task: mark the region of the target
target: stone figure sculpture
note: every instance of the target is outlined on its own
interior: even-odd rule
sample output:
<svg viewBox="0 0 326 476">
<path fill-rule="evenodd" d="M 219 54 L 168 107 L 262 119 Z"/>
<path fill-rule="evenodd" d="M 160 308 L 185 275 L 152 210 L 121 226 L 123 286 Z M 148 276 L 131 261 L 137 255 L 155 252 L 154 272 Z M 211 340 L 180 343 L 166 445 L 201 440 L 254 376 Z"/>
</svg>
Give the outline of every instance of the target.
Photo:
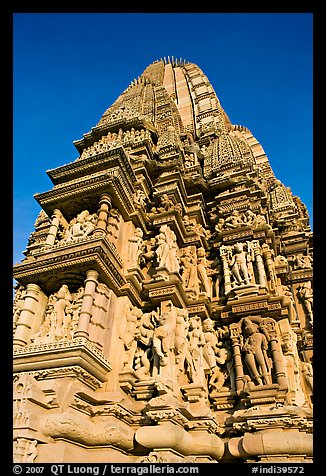
<svg viewBox="0 0 326 476">
<path fill-rule="evenodd" d="M 189 325 L 187 337 L 189 343 L 188 344 L 186 356 L 186 366 L 188 375 L 191 383 L 201 384 L 202 385 L 205 381 L 205 377 L 203 365 L 203 346 L 206 344 L 205 335 L 202 328 L 202 324 L 200 316 L 194 315 L 189 320 Z"/>
<path fill-rule="evenodd" d="M 134 232 L 134 233 L 129 240 L 128 255 L 128 264 L 130 267 L 139 265 L 139 260 L 142 249 L 143 237 L 143 231 L 139 228 L 137 227 Z"/>
<path fill-rule="evenodd" d="M 307 313 L 309 320 L 310 324 L 313 325 L 313 292 L 312 288 L 311 283 L 310 281 L 307 281 L 300 286 L 298 290 L 299 294 L 300 297 L 303 303 Z"/>
<path fill-rule="evenodd" d="M 64 240 L 68 242 L 72 241 L 75 239 L 86 237 L 92 234 L 95 228 L 97 220 L 97 213 L 90 214 L 88 210 L 84 210 L 76 216 L 78 217 L 72 219 L 69 224 L 65 235 Z"/>
<path fill-rule="evenodd" d="M 140 319 L 142 315 L 142 311 L 135 307 L 131 306 L 126 306 L 125 310 L 126 314 L 126 325 L 124 330 L 121 335 L 123 342 L 125 351 L 124 355 L 123 364 L 123 369 L 127 368 L 129 369 L 133 368 L 133 364 L 136 351 L 137 347 L 137 338 L 139 337 L 139 333 Z"/>
<path fill-rule="evenodd" d="M 231 258 L 229 263 L 232 274 L 235 280 L 235 285 L 244 285 L 242 284 L 249 285 L 250 283 L 250 277 L 248 268 L 247 257 L 247 253 L 244 249 L 243 243 L 236 243 L 233 247 L 232 251 L 233 251 Z"/>
<path fill-rule="evenodd" d="M 258 326 L 248 318 L 244 318 L 243 323 L 243 332 L 245 339 L 242 349 L 244 360 L 250 375 L 254 382 L 258 385 L 268 384 L 272 383 L 269 366 L 269 360 L 267 354 L 268 346 L 268 342 L 265 335 L 258 331 Z"/>
<path fill-rule="evenodd" d="M 173 272 L 179 272 L 180 268 L 179 262 L 177 256 L 177 248 L 176 237 L 173 231 L 166 225 L 162 225 L 156 238 L 157 246 L 156 250 L 156 254 L 158 261 L 158 268 L 165 267 L 170 271 Z"/>
</svg>

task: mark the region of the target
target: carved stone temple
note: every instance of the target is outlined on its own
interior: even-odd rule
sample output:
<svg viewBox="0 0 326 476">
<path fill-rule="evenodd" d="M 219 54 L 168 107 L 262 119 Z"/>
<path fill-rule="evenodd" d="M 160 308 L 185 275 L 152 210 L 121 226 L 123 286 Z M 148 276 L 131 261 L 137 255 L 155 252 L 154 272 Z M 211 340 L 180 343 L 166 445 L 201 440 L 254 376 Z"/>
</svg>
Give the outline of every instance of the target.
<svg viewBox="0 0 326 476">
<path fill-rule="evenodd" d="M 153 62 L 104 113 L 97 125 L 74 142 L 79 156 L 70 163 L 47 171 L 54 187 L 34 196 L 41 208 L 21 262 L 14 266 L 15 290 L 13 328 L 14 356 L 14 461 L 34 463 L 114 462 L 119 463 L 193 463 L 312 462 L 313 346 L 312 234 L 306 205 L 276 178 L 262 146 L 246 127 L 231 123 L 206 75 L 194 63 L 169 58 Z"/>
</svg>

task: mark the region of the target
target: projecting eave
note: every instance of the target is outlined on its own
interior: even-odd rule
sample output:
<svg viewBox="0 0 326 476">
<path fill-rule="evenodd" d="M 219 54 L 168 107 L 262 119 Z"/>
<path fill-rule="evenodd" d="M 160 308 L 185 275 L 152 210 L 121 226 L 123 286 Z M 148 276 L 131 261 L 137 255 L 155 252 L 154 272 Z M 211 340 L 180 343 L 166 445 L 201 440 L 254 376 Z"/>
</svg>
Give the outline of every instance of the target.
<svg viewBox="0 0 326 476">
<path fill-rule="evenodd" d="M 153 142 L 157 144 L 157 139 L 158 139 L 156 130 L 153 124 L 147 120 L 137 117 L 130 119 L 119 119 L 115 121 L 110 121 L 106 123 L 105 122 L 92 128 L 89 132 L 83 134 L 83 138 L 72 142 L 80 154 L 87 147 L 92 145 L 96 141 L 100 139 L 106 134 L 110 132 L 114 133 L 118 133 L 120 129 L 127 130 L 131 128 L 139 129 L 144 128 L 151 132 Z"/>
<path fill-rule="evenodd" d="M 101 171 L 117 165 L 123 170 L 131 183 L 136 182 L 136 177 L 124 150 L 123 147 L 120 146 L 110 150 L 105 151 L 94 156 L 87 157 L 56 168 L 45 171 L 54 185 L 56 185 L 64 183 L 74 179 L 83 177 L 92 173 Z"/>
</svg>

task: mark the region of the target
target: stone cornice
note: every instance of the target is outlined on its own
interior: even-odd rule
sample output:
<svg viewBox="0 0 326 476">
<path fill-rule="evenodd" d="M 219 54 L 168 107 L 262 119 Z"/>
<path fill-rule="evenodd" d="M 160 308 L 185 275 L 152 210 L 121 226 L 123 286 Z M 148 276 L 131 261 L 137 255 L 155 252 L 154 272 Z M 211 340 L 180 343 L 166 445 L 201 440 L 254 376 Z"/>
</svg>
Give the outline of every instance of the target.
<svg viewBox="0 0 326 476">
<path fill-rule="evenodd" d="M 82 282 L 84 272 L 88 269 L 94 268 L 99 272 L 102 281 L 114 290 L 115 292 L 120 293 L 121 287 L 125 285 L 126 281 L 122 274 L 121 262 L 118 261 L 116 252 L 113 252 L 113 246 L 104 238 L 94 238 L 86 241 L 75 246 L 73 244 L 62 248 L 62 251 L 65 247 L 67 252 L 58 254 L 57 248 L 41 251 L 32 259 L 28 259 L 19 264 L 14 266 L 14 277 L 22 283 L 39 282 L 43 289 L 52 292 L 51 285 L 48 281 L 51 276 L 60 272 L 64 275 L 68 269 L 70 273 L 74 270 L 77 276 L 79 273 Z"/>
<path fill-rule="evenodd" d="M 31 345 L 19 348 L 14 350 L 14 359 L 13 364 L 15 372 L 19 372 L 62 367 L 66 367 L 70 365 L 74 366 L 78 365 L 102 382 L 107 380 L 109 371 L 111 370 L 111 365 L 107 358 L 89 341 L 80 338 L 70 341 L 60 341 L 55 343 Z"/>
<path fill-rule="evenodd" d="M 128 177 L 129 176 L 133 183 L 136 179 L 128 158 L 123 147 L 121 145 L 113 149 L 105 151 L 94 156 L 83 158 L 62 166 L 47 171 L 47 174 L 54 184 L 70 181 L 73 178 L 88 175 L 93 171 L 97 171 L 110 168 L 113 166 L 119 165 Z"/>
<path fill-rule="evenodd" d="M 128 219 L 130 214 L 134 211 L 134 205 L 132 199 L 132 195 L 133 191 L 120 167 L 115 168 L 97 173 L 59 185 L 49 191 L 34 195 L 35 198 L 48 215 L 52 215 L 54 208 L 59 208 L 63 214 L 71 215 L 71 202 L 88 195 L 90 201 L 94 200 L 94 207 L 98 202 L 101 193 L 109 193 L 112 197 L 113 203 L 122 213 L 124 219 Z"/>
</svg>

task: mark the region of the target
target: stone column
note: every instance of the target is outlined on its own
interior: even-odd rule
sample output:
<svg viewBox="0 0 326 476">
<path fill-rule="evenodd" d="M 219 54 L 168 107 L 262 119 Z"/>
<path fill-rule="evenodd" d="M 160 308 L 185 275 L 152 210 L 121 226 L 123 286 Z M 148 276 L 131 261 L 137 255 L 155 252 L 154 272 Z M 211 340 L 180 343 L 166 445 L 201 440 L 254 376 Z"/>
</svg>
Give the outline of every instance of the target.
<svg viewBox="0 0 326 476">
<path fill-rule="evenodd" d="M 255 260 L 257 265 L 259 284 L 262 286 L 267 287 L 267 283 L 263 260 L 261 254 L 261 249 L 258 241 L 254 240 L 256 241 L 252 241 L 255 258 Z"/>
<path fill-rule="evenodd" d="M 272 356 L 272 358 L 276 379 L 279 384 L 281 389 L 288 388 L 288 383 L 285 370 L 284 365 L 282 354 L 278 340 L 275 321 L 271 318 L 264 318 L 264 326 L 268 333 Z"/>
<path fill-rule="evenodd" d="M 45 245 L 49 247 L 53 247 L 56 238 L 59 225 L 61 216 L 61 213 L 59 209 L 54 209 L 52 217 L 52 223 L 50 227 L 49 232 L 46 239 Z"/>
<path fill-rule="evenodd" d="M 103 234 L 106 234 L 107 224 L 110 211 L 112 207 L 112 200 L 109 194 L 102 194 L 99 202 L 98 219 L 96 227 L 94 231 L 95 232 L 99 232 Z"/>
<path fill-rule="evenodd" d="M 228 251 L 226 247 L 222 246 L 221 246 L 220 250 L 220 254 L 222 261 L 224 280 L 224 289 L 225 295 L 229 293 L 230 292 L 232 288 L 230 274 L 231 274 L 227 260 L 227 255 Z"/>
<path fill-rule="evenodd" d="M 21 347 L 27 344 L 29 339 L 36 308 L 38 303 L 38 296 L 41 290 L 41 288 L 37 284 L 29 283 L 26 288 L 26 294 L 25 294 L 23 307 L 20 314 L 15 333 L 13 341 L 14 348 Z"/>
<path fill-rule="evenodd" d="M 243 366 L 241 356 L 240 332 L 239 324 L 230 324 L 230 335 L 232 343 L 233 349 L 233 353 L 234 367 L 236 382 L 236 390 L 239 391 L 243 389 L 244 382 L 243 381 L 244 372 L 243 371 Z"/>
<path fill-rule="evenodd" d="M 94 297 L 95 290 L 98 283 L 97 279 L 99 275 L 96 270 L 88 270 L 86 274 L 85 288 L 82 300 L 81 309 L 79 317 L 79 321 L 76 330 L 74 334 L 74 338 L 82 337 L 88 339 L 89 335 L 89 325 L 92 314 L 92 309 Z"/>
</svg>

